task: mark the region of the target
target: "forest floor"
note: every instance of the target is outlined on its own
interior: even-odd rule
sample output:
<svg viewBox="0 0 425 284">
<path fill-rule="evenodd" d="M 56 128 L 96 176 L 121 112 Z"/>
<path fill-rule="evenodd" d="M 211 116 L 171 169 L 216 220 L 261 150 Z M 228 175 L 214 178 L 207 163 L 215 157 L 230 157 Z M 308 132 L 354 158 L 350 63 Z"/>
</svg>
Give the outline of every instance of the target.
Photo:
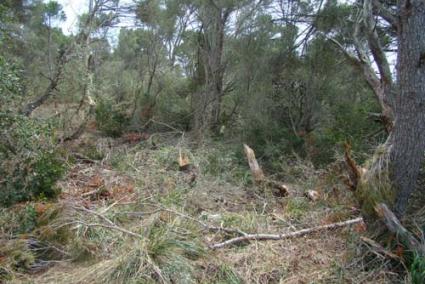
<svg viewBox="0 0 425 284">
<path fill-rule="evenodd" d="M 392 283 L 399 277 L 389 269 L 390 260 L 371 249 L 360 238 L 365 229 L 362 223 L 333 230 L 326 230 L 290 239 L 266 241 L 246 241 L 212 250 L 209 246 L 241 235 L 240 231 L 248 233 L 285 233 L 357 218 L 358 211 L 350 193 L 340 181 L 338 162 L 324 170 L 317 170 L 310 164 L 298 161 L 283 165 L 279 175 L 271 176 L 286 184 L 292 194 L 288 196 L 276 196 L 269 188 L 256 186 L 252 182 L 248 165 L 244 159 L 241 144 L 239 150 L 222 142 L 213 142 L 193 150 L 188 139 L 174 133 L 156 134 L 145 140 L 130 135 L 115 139 L 101 137 L 92 131 L 66 147 L 72 154 L 68 160 L 70 168 L 65 178 L 59 183 L 62 193 L 57 201 L 31 203 L 37 215 L 37 229 L 24 238 L 34 238 L 47 245 L 42 256 L 49 255 L 49 260 L 35 260 L 30 273 L 21 273 L 12 283 L 271 283 Z M 193 167 L 188 171 L 179 170 L 178 158 L 181 152 L 187 157 Z M 319 198 L 313 202 L 305 196 L 306 191 L 313 189 L 319 193 Z"/>
</svg>

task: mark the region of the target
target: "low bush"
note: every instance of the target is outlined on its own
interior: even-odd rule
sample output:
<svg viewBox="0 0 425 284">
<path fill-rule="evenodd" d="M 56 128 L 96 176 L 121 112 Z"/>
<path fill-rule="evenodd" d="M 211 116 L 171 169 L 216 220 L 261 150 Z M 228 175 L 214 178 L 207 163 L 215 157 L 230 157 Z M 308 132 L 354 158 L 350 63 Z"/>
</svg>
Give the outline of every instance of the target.
<svg viewBox="0 0 425 284">
<path fill-rule="evenodd" d="M 30 200 L 41 198 L 51 198 L 56 196 L 59 191 L 55 186 L 56 181 L 62 176 L 65 170 L 64 164 L 60 157 L 60 149 L 56 146 L 53 127 L 48 123 L 44 121 L 39 121 L 24 116 L 19 113 L 19 107 L 22 100 L 19 73 L 16 68 L 0 57 L 0 206 L 9 206 L 15 203 Z"/>
<path fill-rule="evenodd" d="M 129 123 L 129 119 L 124 111 L 114 108 L 113 103 L 107 100 L 100 100 L 97 104 L 95 113 L 96 125 L 99 130 L 108 136 L 115 137 L 119 137 L 124 131 L 127 127 Z"/>
<path fill-rule="evenodd" d="M 4 135 L 8 135 L 10 142 L 1 144 L 0 151 L 0 176 L 4 179 L 0 181 L 0 205 L 5 206 L 9 206 L 18 202 L 48 198 L 54 198 L 60 191 L 55 185 L 57 180 L 61 178 L 65 171 L 65 165 L 60 155 L 61 151 L 55 146 L 49 133 L 49 128 L 37 123 L 34 123 L 25 118 L 21 118 L 10 128 L 2 131 Z"/>
</svg>

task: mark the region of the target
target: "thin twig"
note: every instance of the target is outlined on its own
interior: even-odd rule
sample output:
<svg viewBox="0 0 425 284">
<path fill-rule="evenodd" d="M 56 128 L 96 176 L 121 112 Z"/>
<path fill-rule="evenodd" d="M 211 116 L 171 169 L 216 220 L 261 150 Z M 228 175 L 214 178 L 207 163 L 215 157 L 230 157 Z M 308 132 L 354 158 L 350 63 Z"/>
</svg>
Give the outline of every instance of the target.
<svg viewBox="0 0 425 284">
<path fill-rule="evenodd" d="M 153 204 L 148 204 L 150 205 L 158 208 L 161 210 L 169 212 L 179 216 L 193 221 L 199 224 L 207 230 L 212 231 L 220 231 L 228 233 L 238 234 L 244 236 L 249 235 L 239 229 L 220 227 L 216 226 L 212 226 L 197 219 L 193 217 L 188 215 L 159 205 Z"/>
<path fill-rule="evenodd" d="M 134 237 L 140 238 L 144 238 L 143 235 L 139 234 L 133 232 L 123 228 L 116 225 L 108 225 L 100 223 L 87 223 L 80 221 L 76 221 L 72 223 L 75 223 L 80 224 L 85 226 L 88 227 L 101 227 L 116 230 Z"/>
</svg>

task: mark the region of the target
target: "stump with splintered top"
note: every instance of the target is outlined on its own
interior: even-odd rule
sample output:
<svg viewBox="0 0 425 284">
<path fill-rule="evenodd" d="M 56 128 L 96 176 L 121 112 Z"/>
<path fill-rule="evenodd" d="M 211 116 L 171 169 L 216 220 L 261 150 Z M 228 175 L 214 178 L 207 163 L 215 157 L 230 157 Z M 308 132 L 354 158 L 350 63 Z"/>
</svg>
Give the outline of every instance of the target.
<svg viewBox="0 0 425 284">
<path fill-rule="evenodd" d="M 254 151 L 247 145 L 245 144 L 242 146 L 244 147 L 244 151 L 248 161 L 251 172 L 255 182 L 258 184 L 260 184 L 265 181 L 265 176 L 256 159 Z"/>
<path fill-rule="evenodd" d="M 254 181 L 256 185 L 263 185 L 270 186 L 273 190 L 273 195 L 277 197 L 284 197 L 289 195 L 290 193 L 288 186 L 282 183 L 266 178 L 266 177 L 257 160 L 256 159 L 254 150 L 247 145 L 243 144 L 245 154 L 247 158 L 248 162 Z"/>
<path fill-rule="evenodd" d="M 179 163 L 179 170 L 187 174 L 187 178 L 186 181 L 191 187 L 195 184 L 197 176 L 197 171 L 196 167 L 192 164 L 191 164 L 189 159 L 186 155 L 182 153 L 181 148 L 179 151 L 178 165 Z"/>
</svg>

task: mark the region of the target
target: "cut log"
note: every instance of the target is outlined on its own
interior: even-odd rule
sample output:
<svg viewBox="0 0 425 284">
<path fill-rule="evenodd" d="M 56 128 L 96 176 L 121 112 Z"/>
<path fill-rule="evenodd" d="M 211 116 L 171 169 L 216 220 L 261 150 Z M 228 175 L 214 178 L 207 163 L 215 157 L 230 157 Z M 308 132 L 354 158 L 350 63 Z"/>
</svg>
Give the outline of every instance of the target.
<svg viewBox="0 0 425 284">
<path fill-rule="evenodd" d="M 288 186 L 282 183 L 278 183 L 278 182 L 271 181 L 270 183 L 274 190 L 273 193 L 274 196 L 279 197 L 285 197 L 289 195 L 290 195 L 290 190 Z"/>
<path fill-rule="evenodd" d="M 179 149 L 179 155 L 178 162 L 180 171 L 184 171 L 188 170 L 191 166 L 189 159 L 186 155 L 182 153 L 181 149 Z"/>
<path fill-rule="evenodd" d="M 319 192 L 318 192 L 314 190 L 308 190 L 305 194 L 306 197 L 310 200 L 314 202 L 318 200 L 320 196 Z"/>
<path fill-rule="evenodd" d="M 248 146 L 249 145 L 244 144 L 244 151 L 248 161 L 251 172 L 253 176 L 255 182 L 258 184 L 264 181 L 265 180 L 265 176 L 256 159 L 254 151 Z"/>
</svg>

